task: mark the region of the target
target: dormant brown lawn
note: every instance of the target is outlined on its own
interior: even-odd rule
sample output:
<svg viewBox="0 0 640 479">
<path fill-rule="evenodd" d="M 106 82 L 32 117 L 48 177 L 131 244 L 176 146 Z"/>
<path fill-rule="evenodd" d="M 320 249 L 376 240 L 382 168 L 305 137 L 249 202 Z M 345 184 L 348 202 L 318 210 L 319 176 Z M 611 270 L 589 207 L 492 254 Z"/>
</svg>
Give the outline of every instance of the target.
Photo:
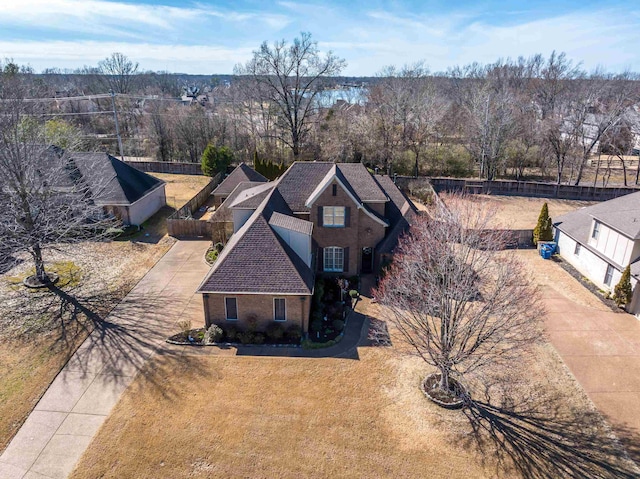
<svg viewBox="0 0 640 479">
<path fill-rule="evenodd" d="M 348 477 L 469 477 L 492 477 L 479 463 L 475 453 L 447 443 L 453 436 L 434 426 L 444 414 L 427 403 L 416 386 L 407 390 L 409 397 L 401 399 L 395 374 L 399 372 L 397 358 L 388 350 L 360 349 L 360 360 L 235 357 L 159 357 L 126 393 L 86 453 L 72 478 L 119 477 L 153 478 L 164 477 L 249 477 L 253 478 Z M 414 386 L 418 377 L 409 377 Z"/>
<path fill-rule="evenodd" d="M 0 451 L 4 449 L 58 372 L 88 334 L 87 329 L 67 327 L 64 335 L 59 327 L 45 333 L 17 338 L 13 335 L 0 335 Z M 111 304 L 103 304 L 107 308 L 114 306 L 158 260 L 172 244 L 172 240 L 165 238 L 154 244 L 133 243 L 129 242 L 88 243 L 74 246 L 65 253 L 57 252 L 47 258 L 52 261 L 63 260 L 76 262 L 84 276 L 91 275 L 91 282 L 99 278 L 100 283 L 92 286 L 94 290 L 99 289 L 113 293 L 109 295 Z M 167 181 L 167 196 L 180 207 L 208 183 L 209 178 L 201 176 L 153 174 Z M 11 292 L 7 289 L 6 278 L 19 275 L 31 266 L 25 262 L 0 277 L 0 297 Z M 164 210 L 149 221 L 154 224 L 153 232 L 167 233 L 164 224 L 166 215 Z M 0 315 L 23 314 L 19 311 L 7 311 L 0 303 Z M 87 292 L 82 284 L 78 292 Z"/>
<path fill-rule="evenodd" d="M 536 226 L 537 220 L 544 202 L 548 202 L 549 214 L 552 220 L 558 216 L 595 203 L 593 202 L 572 200 L 536 198 L 513 196 L 483 195 L 470 195 L 469 199 L 481 207 L 495 208 L 496 212 L 494 220 L 496 227 L 515 229 L 532 229 Z M 441 194 L 440 196 L 446 203 L 448 194 Z"/>
<path fill-rule="evenodd" d="M 154 358 L 122 397 L 76 467 L 72 479 L 137 477 L 142 478 L 327 478 L 445 478 L 522 477 L 511 461 L 509 454 L 481 432 L 479 441 L 466 415 L 460 411 L 446 411 L 429 402 L 417 387 L 429 370 L 421 360 L 400 354 L 401 343 L 392 328 L 393 348 L 359 347 L 357 360 L 201 355 L 165 355 Z M 535 348 L 533 355 L 494 373 L 510 379 L 508 397 L 498 387 L 491 392 L 491 403 L 499 406 L 523 400 L 524 409 L 534 407 L 531 418 L 542 420 L 542 427 L 534 430 L 543 439 L 525 446 L 543 449 L 522 451 L 536 460 L 544 472 L 556 441 L 569 446 L 556 452 L 569 464 L 578 463 L 588 472 L 593 464 L 605 464 L 613 470 L 633 470 L 606 425 L 551 345 L 544 343 Z M 373 317 L 383 317 L 381 308 L 364 297 L 357 309 Z M 487 400 L 481 386 L 474 382 L 471 386 L 475 399 Z M 531 425 L 508 416 L 506 422 L 527 428 Z M 554 281 L 572 283 L 573 278 L 559 274 Z M 574 288 L 568 288 L 566 293 L 573 296 Z"/>
<path fill-rule="evenodd" d="M 165 181 L 166 185 L 165 189 L 167 201 L 167 205 L 173 208 L 178 209 L 187 202 L 205 186 L 208 184 L 211 178 L 206 176 L 198 175 L 164 174 L 162 173 L 148 173 L 155 177 Z"/>
</svg>

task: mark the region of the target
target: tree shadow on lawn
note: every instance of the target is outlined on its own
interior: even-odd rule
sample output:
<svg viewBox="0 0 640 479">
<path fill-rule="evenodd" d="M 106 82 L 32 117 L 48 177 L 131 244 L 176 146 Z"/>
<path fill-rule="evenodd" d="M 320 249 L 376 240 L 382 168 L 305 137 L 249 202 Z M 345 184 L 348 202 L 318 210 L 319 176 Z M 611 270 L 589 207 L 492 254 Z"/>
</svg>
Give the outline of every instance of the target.
<svg viewBox="0 0 640 479">
<path fill-rule="evenodd" d="M 17 336 L 18 340 L 27 341 L 35 335 L 45 333 L 50 334 L 50 348 L 64 352 L 68 359 L 65 370 L 74 374 L 89 375 L 101 374 L 115 387 L 129 383 L 134 374 L 142 373 L 146 378 L 146 382 L 154 384 L 164 397 L 180 394 L 164 381 L 155 385 L 156 374 L 148 373 L 145 365 L 164 343 L 166 337 L 177 328 L 171 318 L 177 317 L 186 306 L 185 300 L 169 296 L 164 292 L 161 298 L 157 294 L 130 292 L 127 296 L 123 290 L 110 290 L 98 281 L 96 287 L 86 288 L 77 287 L 60 289 L 54 285 L 33 294 L 29 292 L 19 292 L 12 308 L 13 318 L 8 321 L 15 321 L 29 317 L 34 319 L 25 323 Z M 199 374 L 200 368 L 196 368 L 191 374 Z M 90 281 L 90 277 L 84 277 L 82 282 Z"/>
<path fill-rule="evenodd" d="M 545 394 L 535 400 L 523 400 L 518 404 L 508 403 L 502 406 L 493 405 L 489 396 L 485 395 L 485 401 L 470 401 L 464 411 L 472 427 L 472 437 L 474 444 L 483 455 L 497 452 L 498 467 L 502 469 L 511 465 L 526 479 L 551 478 L 639 478 L 640 470 L 631 459 L 640 457 L 640 438 L 630 429 L 616 430 L 617 438 L 613 436 L 599 413 L 592 411 L 577 410 L 568 406 L 566 398 Z"/>
</svg>

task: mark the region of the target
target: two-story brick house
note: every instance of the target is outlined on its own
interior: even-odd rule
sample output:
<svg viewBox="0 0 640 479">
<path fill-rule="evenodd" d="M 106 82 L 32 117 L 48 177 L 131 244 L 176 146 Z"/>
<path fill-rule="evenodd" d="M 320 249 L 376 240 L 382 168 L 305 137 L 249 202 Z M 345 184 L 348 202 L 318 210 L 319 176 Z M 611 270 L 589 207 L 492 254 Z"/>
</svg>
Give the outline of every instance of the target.
<svg viewBox="0 0 640 479">
<path fill-rule="evenodd" d="M 238 320 L 239 326 L 251 316 L 265 324 L 273 320 L 299 324 L 306 333 L 316 273 L 348 276 L 375 271 L 380 254 L 391 252 L 399 235 L 407 228 L 416 212 L 414 207 L 389 178 L 371 175 L 362 164 L 337 164 L 325 162 L 295 162 L 278 180 L 233 192 L 222 206 L 233 212 L 234 234 L 198 290 L 203 296 L 207 326 L 213 323 L 224 324 Z M 384 251 L 376 249 L 383 245 Z"/>
</svg>

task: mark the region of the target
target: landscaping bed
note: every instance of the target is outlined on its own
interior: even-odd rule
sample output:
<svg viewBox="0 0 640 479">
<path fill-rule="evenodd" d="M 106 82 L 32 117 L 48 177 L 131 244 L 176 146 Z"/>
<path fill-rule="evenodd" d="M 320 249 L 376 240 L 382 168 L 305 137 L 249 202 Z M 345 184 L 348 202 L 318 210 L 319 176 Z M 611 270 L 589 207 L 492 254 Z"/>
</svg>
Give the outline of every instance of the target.
<svg viewBox="0 0 640 479">
<path fill-rule="evenodd" d="M 578 281 L 604 304 L 614 312 L 619 313 L 625 312 L 624 309 L 619 307 L 611 297 L 586 278 L 575 268 L 570 264 L 562 259 L 559 255 L 554 255 L 551 259 L 562 267 L 569 274 Z"/>
<path fill-rule="evenodd" d="M 359 280 L 357 276 L 347 278 L 342 277 L 332 278 L 321 278 L 316 281 L 312 305 L 307 346 L 312 347 L 311 343 L 332 343 L 324 346 L 333 345 L 341 339 L 346 323 L 346 318 L 353 305 L 353 301 L 357 301 Z"/>
<path fill-rule="evenodd" d="M 293 324 L 287 326 L 274 321 L 267 326 L 266 330 L 260 331 L 250 326 L 247 330 L 239 330 L 233 325 L 222 327 L 213 324 L 208 330 L 204 328 L 190 329 L 184 329 L 180 332 L 170 337 L 165 341 L 171 344 L 201 346 L 240 345 L 268 345 L 282 347 L 299 347 L 302 336 L 300 326 Z"/>
<path fill-rule="evenodd" d="M 421 384 L 421 390 L 428 399 L 440 406 L 447 409 L 460 409 L 464 404 L 465 398 L 468 394 L 465 387 L 454 378 L 449 378 L 449 392 L 440 388 L 441 374 L 438 373 L 428 375 Z"/>
<path fill-rule="evenodd" d="M 212 244 L 207 250 L 205 254 L 205 260 L 209 265 L 213 265 L 217 260 L 220 254 L 224 248 L 224 244 L 217 242 L 219 243 Z"/>
</svg>

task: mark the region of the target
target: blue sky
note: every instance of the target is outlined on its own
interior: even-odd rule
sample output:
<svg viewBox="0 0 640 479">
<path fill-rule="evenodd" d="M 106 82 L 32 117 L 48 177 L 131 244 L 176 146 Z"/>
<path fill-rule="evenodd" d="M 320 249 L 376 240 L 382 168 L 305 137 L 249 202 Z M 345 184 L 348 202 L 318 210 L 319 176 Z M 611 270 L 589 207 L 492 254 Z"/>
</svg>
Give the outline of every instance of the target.
<svg viewBox="0 0 640 479">
<path fill-rule="evenodd" d="M 310 31 L 322 50 L 331 50 L 348 61 L 345 75 L 373 75 L 386 65 L 401 65 L 422 60 L 434 71 L 444 71 L 448 67 L 477 61 L 484 63 L 503 58 L 562 51 L 589 70 L 601 66 L 610 71 L 640 70 L 640 4 L 639 0 L 607 1 L 571 0 L 503 0 L 471 1 L 467 0 L 385 1 L 270 1 L 248 0 L 231 1 L 147 0 L 2 0 L 0 7 L 0 58 L 12 58 L 39 71 L 47 67 L 72 68 L 95 64 L 112 52 L 119 51 L 138 61 L 142 69 L 204 74 L 231 73 L 235 64 L 246 61 L 262 41 L 290 40 L 303 31 Z"/>
</svg>

